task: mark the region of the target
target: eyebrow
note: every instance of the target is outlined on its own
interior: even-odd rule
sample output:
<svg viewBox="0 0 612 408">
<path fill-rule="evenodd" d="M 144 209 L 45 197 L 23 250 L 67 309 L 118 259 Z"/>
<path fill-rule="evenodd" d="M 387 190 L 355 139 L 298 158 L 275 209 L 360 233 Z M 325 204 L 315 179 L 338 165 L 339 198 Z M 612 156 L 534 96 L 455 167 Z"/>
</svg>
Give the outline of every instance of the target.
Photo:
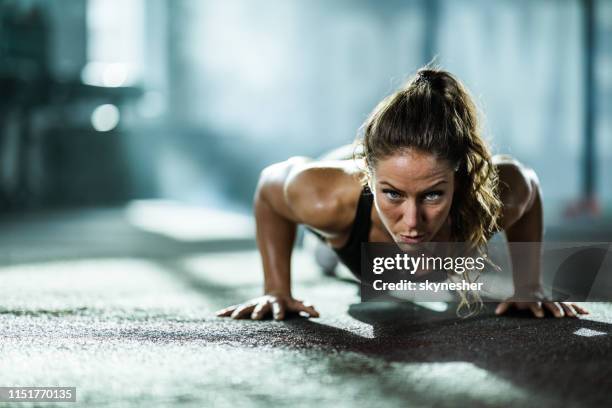
<svg viewBox="0 0 612 408">
<path fill-rule="evenodd" d="M 442 184 L 444 184 L 448 182 L 445 180 L 441 180 L 428 187 L 421 192 L 425 192 L 430 190 Z M 403 192 L 405 192 L 400 189 L 395 187 L 390 183 L 386 181 L 383 181 L 379 183 L 382 184 L 380 185 L 385 184 L 387 185 L 393 189 L 403 193 Z"/>
</svg>

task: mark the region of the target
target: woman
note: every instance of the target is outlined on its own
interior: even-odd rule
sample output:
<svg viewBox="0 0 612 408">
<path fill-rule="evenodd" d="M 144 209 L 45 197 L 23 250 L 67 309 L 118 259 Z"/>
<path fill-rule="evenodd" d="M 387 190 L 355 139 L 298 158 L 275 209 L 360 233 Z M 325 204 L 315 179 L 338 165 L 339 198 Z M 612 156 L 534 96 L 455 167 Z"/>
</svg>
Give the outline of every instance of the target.
<svg viewBox="0 0 612 408">
<path fill-rule="evenodd" d="M 271 313 L 274 319 L 281 320 L 290 312 L 318 318 L 319 314 L 311 304 L 292 298 L 290 283 L 290 259 L 298 224 L 304 224 L 334 249 L 341 260 L 359 277 L 360 242 L 391 242 L 412 244 L 431 241 L 468 243 L 472 248 L 482 248 L 496 231 L 504 230 L 509 242 L 541 242 L 543 234 L 542 205 L 538 179 L 534 172 L 507 156 L 492 156 L 480 135 L 475 105 L 462 84 L 448 72 L 424 67 L 402 88 L 386 98 L 376 107 L 363 126 L 362 154 L 353 160 L 333 160 L 315 161 L 300 156 L 268 167 L 261 174 L 254 201 L 257 226 L 257 242 L 262 257 L 265 283 L 263 296 L 220 310 L 217 315 L 238 318 L 262 319 Z M 557 317 L 587 314 L 585 309 L 573 303 L 545 301 L 542 295 L 539 265 L 540 255 L 539 245 L 534 245 L 529 254 L 511 252 L 515 295 L 543 301 L 515 302 L 510 299 L 497 305 L 496 314 L 502 314 L 511 308 L 528 309 L 537 317 L 544 317 L 546 309 Z"/>
</svg>

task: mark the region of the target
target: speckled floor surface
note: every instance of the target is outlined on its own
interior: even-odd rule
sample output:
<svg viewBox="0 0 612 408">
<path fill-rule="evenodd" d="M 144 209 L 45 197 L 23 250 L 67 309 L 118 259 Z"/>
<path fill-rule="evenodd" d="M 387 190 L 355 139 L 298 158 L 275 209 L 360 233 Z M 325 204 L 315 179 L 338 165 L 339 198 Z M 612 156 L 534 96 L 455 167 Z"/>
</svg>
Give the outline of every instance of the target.
<svg viewBox="0 0 612 408">
<path fill-rule="evenodd" d="M 5 250 L 0 267 L 0 386 L 77 386 L 77 403 L 55 404 L 59 406 L 232 406 L 437 407 L 487 406 L 500 407 L 612 406 L 612 305 L 604 303 L 588 304 L 593 314 L 583 319 L 534 319 L 522 316 L 494 317 L 491 308 L 475 318 L 458 319 L 451 304 L 446 311 L 435 311 L 413 304 L 359 303 L 356 285 L 321 276 L 309 253 L 298 252 L 294 258 L 295 294 L 313 302 L 322 313 L 319 319 L 294 318 L 283 322 L 234 321 L 215 317 L 214 310 L 261 293 L 260 267 L 257 253 L 245 244 L 180 242 L 134 231 L 109 212 L 97 219 L 89 213 L 81 216 L 90 223 L 7 223 L 0 243 Z M 34 406 L 23 402 L 14 406 Z"/>
</svg>

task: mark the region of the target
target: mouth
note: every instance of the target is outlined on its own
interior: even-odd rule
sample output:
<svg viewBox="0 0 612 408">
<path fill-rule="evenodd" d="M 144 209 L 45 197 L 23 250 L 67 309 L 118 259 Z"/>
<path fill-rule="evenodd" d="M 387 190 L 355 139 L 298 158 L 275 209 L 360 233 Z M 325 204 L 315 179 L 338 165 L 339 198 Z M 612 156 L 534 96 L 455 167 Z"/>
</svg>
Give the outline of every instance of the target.
<svg viewBox="0 0 612 408">
<path fill-rule="evenodd" d="M 425 234 L 422 234 L 415 236 L 410 237 L 405 235 L 400 234 L 400 238 L 399 238 L 402 243 L 413 244 L 419 243 L 424 241 L 425 237 Z"/>
</svg>

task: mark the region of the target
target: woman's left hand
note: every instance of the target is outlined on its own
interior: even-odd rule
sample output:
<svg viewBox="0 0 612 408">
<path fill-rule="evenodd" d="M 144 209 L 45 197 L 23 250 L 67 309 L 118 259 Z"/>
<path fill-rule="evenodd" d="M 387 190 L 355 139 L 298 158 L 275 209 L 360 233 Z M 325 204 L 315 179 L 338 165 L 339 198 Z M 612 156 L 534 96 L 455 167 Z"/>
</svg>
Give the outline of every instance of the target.
<svg viewBox="0 0 612 408">
<path fill-rule="evenodd" d="M 498 305 L 495 311 L 495 315 L 502 315 L 512 308 L 519 310 L 530 310 L 536 318 L 543 318 L 545 315 L 545 310 L 549 310 L 556 318 L 567 317 L 578 317 L 578 315 L 582 315 L 589 314 L 589 311 L 575 303 L 570 302 L 538 301 L 519 302 L 508 299 Z"/>
</svg>

